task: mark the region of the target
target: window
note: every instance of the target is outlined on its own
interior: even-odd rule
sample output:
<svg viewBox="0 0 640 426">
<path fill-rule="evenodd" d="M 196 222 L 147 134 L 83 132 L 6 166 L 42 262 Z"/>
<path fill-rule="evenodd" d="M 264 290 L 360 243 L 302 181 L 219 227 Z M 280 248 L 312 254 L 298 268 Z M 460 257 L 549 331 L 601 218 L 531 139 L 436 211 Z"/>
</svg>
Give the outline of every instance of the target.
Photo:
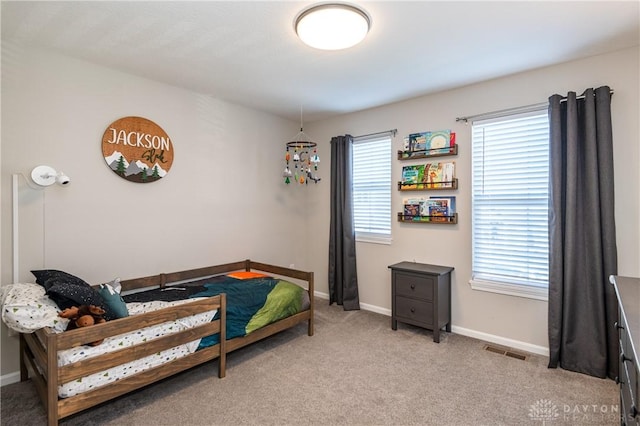
<svg viewBox="0 0 640 426">
<path fill-rule="evenodd" d="M 360 241 L 389 244 L 391 240 L 391 134 L 354 138 L 353 147 L 352 171 L 353 175 L 353 200 L 356 240 Z"/>
<path fill-rule="evenodd" d="M 546 300 L 548 284 L 548 255 L 549 127 L 546 107 L 541 110 L 472 122 L 472 225 L 473 231 L 472 288 L 501 293 Z"/>
</svg>

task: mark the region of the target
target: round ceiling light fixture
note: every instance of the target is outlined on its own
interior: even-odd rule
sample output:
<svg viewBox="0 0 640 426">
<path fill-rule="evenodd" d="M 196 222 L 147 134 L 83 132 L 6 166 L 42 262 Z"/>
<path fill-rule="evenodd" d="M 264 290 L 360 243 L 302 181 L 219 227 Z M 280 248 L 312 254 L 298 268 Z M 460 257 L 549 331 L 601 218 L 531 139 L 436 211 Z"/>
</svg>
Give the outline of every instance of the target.
<svg viewBox="0 0 640 426">
<path fill-rule="evenodd" d="M 371 21 L 367 13 L 361 9 L 352 5 L 337 3 L 327 3 L 313 6 L 302 11 L 295 19 L 295 30 L 299 38 L 306 44 L 317 49 L 328 50 L 337 50 L 349 48 L 361 42 L 366 36 L 371 26 Z"/>
</svg>

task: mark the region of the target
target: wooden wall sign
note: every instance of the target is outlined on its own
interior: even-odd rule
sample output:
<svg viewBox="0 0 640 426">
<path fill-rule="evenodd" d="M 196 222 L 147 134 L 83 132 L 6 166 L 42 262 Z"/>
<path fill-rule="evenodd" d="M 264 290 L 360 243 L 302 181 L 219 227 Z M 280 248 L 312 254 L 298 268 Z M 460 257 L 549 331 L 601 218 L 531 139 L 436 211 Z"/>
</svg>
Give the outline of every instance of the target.
<svg viewBox="0 0 640 426">
<path fill-rule="evenodd" d="M 174 152 L 172 142 L 164 130 L 152 121 L 141 117 L 130 116 L 119 119 L 109 125 L 104 133 L 102 140 L 102 153 L 107 164 L 112 171 L 121 177 L 129 181 L 141 183 L 147 183 L 156 181 L 164 177 L 169 171 L 173 162 Z"/>
</svg>

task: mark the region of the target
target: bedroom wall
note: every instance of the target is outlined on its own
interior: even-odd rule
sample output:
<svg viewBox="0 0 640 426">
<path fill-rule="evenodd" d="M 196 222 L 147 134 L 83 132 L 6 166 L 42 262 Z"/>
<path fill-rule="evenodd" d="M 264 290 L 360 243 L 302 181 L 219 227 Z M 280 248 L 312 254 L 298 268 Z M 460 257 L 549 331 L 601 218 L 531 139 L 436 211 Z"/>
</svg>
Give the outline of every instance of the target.
<svg viewBox="0 0 640 426">
<path fill-rule="evenodd" d="M 393 182 L 399 181 L 403 163 L 395 159 L 395 151 L 401 149 L 402 138 L 410 133 L 430 130 L 451 129 L 457 133 L 459 156 L 450 158 L 456 159 L 459 188 L 456 192 L 460 223 L 454 226 L 402 224 L 392 220 L 392 245 L 358 243 L 356 247 L 360 300 L 364 308 L 390 314 L 390 272 L 386 266 L 405 260 L 445 265 L 455 267 L 452 279 L 452 315 L 453 331 L 540 353 L 548 352 L 547 327 L 547 302 L 474 290 L 468 285 L 471 276 L 470 127 L 454 121 L 456 117 L 478 114 L 545 102 L 552 93 L 580 92 L 587 88 L 608 85 L 615 90 L 612 102 L 616 199 L 615 213 L 620 275 L 640 276 L 640 176 L 637 168 L 640 163 L 639 136 L 639 56 L 636 48 L 527 72 L 356 113 L 343 115 L 307 126 L 310 135 L 321 141 L 329 141 L 332 136 L 348 133 L 358 135 L 397 128 L 399 132 L 393 141 Z M 329 185 L 322 185 L 322 206 L 311 213 L 309 220 L 319 238 L 313 242 L 313 268 L 317 275 L 318 290 L 327 293 L 327 268 Z M 407 194 L 394 190 L 392 194 L 392 212 L 401 211 L 402 199 Z"/>
<path fill-rule="evenodd" d="M 92 283 L 104 282 L 115 277 L 130 278 L 250 258 L 262 261 L 307 268 L 304 240 L 293 236 L 304 227 L 307 210 L 304 200 L 314 188 L 286 187 L 280 178 L 284 163 L 284 143 L 298 132 L 298 124 L 264 113 L 184 90 L 51 53 L 2 43 L 2 167 L 1 172 L 2 216 L 2 284 L 11 283 L 11 186 L 12 174 L 20 173 L 20 281 L 32 281 L 31 268 L 53 268 L 68 271 Z M 102 136 L 108 125 L 119 118 L 132 115 L 148 118 L 164 129 L 171 139 L 176 151 L 170 174 L 156 182 L 140 185 L 119 178 L 107 167 L 101 152 Z M 28 188 L 25 177 L 40 163 L 64 171 L 72 180 L 68 187 L 52 186 L 45 190 Z M 1 376 L 18 371 L 17 338 L 9 336 L 2 324 Z"/>
<path fill-rule="evenodd" d="M 322 181 L 317 185 L 284 187 L 280 179 L 283 143 L 297 133 L 297 124 L 206 96 L 47 52 L 2 43 L 1 216 L 0 275 L 3 285 L 11 282 L 11 174 L 28 175 L 34 166 L 47 163 L 72 177 L 69 188 L 51 187 L 45 191 L 29 189 L 20 177 L 20 280 L 32 280 L 29 269 L 46 267 L 68 270 L 95 284 L 117 276 L 132 277 L 249 257 L 315 271 L 317 291 L 327 294 L 327 269 L 330 137 L 346 133 L 357 135 L 395 128 L 399 129 L 392 150 L 399 149 L 403 136 L 411 132 L 449 128 L 457 132 L 461 151 L 457 158 L 460 188 L 457 192 L 460 223 L 454 226 L 433 226 L 392 223 L 392 245 L 358 244 L 360 296 L 363 308 L 390 313 L 390 264 L 406 259 L 453 266 L 453 331 L 539 352 L 546 350 L 546 302 L 471 290 L 470 285 L 470 178 L 469 127 L 455 123 L 455 117 L 544 102 L 550 94 L 608 84 L 614 89 L 613 108 L 619 271 L 622 275 L 640 276 L 640 190 L 638 128 L 638 48 L 516 75 L 305 125 L 305 132 L 319 142 Z M 133 184 L 115 176 L 101 158 L 100 143 L 105 127 L 117 118 L 136 114 L 155 121 L 170 135 L 177 153 L 169 176 L 151 184 Z M 1 325 L 1 376 L 12 374 L 18 370 L 17 340 Z M 394 190 L 392 200 L 394 213 L 400 207 L 402 194 Z M 393 160 L 393 181 L 398 181 L 402 163 Z"/>
</svg>

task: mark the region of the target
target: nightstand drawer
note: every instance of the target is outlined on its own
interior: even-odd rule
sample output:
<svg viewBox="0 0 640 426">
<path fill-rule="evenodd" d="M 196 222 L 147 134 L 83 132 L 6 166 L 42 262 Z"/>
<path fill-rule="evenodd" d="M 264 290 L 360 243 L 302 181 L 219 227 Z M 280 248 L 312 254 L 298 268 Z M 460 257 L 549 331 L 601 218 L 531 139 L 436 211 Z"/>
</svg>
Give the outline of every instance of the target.
<svg viewBox="0 0 640 426">
<path fill-rule="evenodd" d="M 432 278 L 408 273 L 396 272 L 395 279 L 395 290 L 397 295 L 409 297 L 418 298 L 429 301 L 433 300 L 433 288 L 434 284 Z"/>
<path fill-rule="evenodd" d="M 410 320 L 412 322 L 416 322 L 427 327 L 431 327 L 433 322 L 433 305 L 431 302 L 400 296 L 396 296 L 396 316 L 400 319 Z"/>
<path fill-rule="evenodd" d="M 391 303 L 392 307 L 391 328 L 397 330 L 398 323 L 405 323 L 425 328 L 433 331 L 433 341 L 439 344 L 441 331 L 451 332 L 451 277 L 452 267 L 433 265 L 407 261 L 388 266 L 391 271 Z"/>
</svg>

